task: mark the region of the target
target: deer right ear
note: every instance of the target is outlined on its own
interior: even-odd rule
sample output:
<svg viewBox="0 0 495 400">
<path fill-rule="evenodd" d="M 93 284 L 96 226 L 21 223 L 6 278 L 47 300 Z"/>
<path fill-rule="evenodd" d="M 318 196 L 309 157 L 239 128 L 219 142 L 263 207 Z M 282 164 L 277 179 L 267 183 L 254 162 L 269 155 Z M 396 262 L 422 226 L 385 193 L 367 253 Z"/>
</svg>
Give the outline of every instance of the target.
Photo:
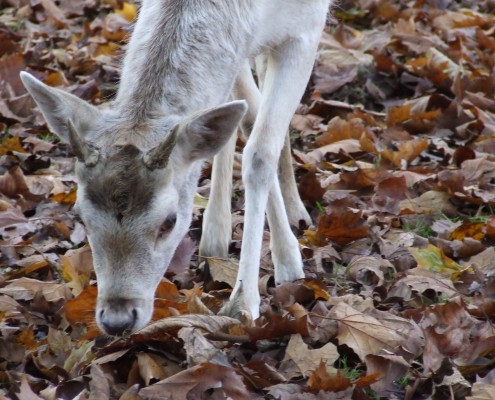
<svg viewBox="0 0 495 400">
<path fill-rule="evenodd" d="M 100 116 L 101 112 L 95 107 L 73 95 L 58 89 L 50 87 L 46 85 L 27 72 L 21 72 L 20 77 L 24 85 L 39 107 L 46 120 L 50 130 L 66 142 L 70 142 L 70 134 L 68 120 L 72 121 L 79 134 L 84 137 L 90 127 Z"/>
<path fill-rule="evenodd" d="M 227 142 L 236 131 L 239 124 L 246 112 L 248 107 L 246 101 L 242 100 L 238 100 L 221 105 L 217 107 L 201 111 L 191 116 L 179 126 L 179 133 L 177 141 L 177 147 L 182 154 L 183 159 L 189 162 L 213 157 Z"/>
</svg>

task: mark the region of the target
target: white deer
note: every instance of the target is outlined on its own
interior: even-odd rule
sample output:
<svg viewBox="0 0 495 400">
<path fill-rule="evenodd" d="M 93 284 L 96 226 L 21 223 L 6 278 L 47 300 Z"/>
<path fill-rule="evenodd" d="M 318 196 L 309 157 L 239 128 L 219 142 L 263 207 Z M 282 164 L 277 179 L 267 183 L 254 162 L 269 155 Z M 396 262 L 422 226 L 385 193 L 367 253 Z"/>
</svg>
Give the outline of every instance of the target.
<svg viewBox="0 0 495 400">
<path fill-rule="evenodd" d="M 99 327 L 108 334 L 117 335 L 138 330 L 150 321 L 153 309 L 154 293 L 180 241 L 188 231 L 192 216 L 193 201 L 203 160 L 214 156 L 210 198 L 204 217 L 200 253 L 204 256 L 227 256 L 231 233 L 231 175 L 236 132 L 240 122 L 249 136 L 243 155 L 242 177 L 245 188 L 245 220 L 238 275 L 231 299 L 253 318 L 259 317 L 260 296 L 258 286 L 259 263 L 266 210 L 271 231 L 271 251 L 277 283 L 304 278 L 303 265 L 297 240 L 289 224 L 310 219 L 298 195 L 293 172 L 287 129 L 309 79 L 317 47 L 331 0 L 143 0 L 123 64 L 120 86 L 115 100 L 106 106 L 97 108 L 61 90 L 49 87 L 27 73 L 21 73 L 22 81 L 40 108 L 51 130 L 71 145 L 77 158 L 76 171 L 78 194 L 75 208 L 85 225 L 93 254 L 98 286 L 96 320 Z M 259 65 L 259 89 L 252 75 L 249 63 L 255 56 Z"/>
</svg>

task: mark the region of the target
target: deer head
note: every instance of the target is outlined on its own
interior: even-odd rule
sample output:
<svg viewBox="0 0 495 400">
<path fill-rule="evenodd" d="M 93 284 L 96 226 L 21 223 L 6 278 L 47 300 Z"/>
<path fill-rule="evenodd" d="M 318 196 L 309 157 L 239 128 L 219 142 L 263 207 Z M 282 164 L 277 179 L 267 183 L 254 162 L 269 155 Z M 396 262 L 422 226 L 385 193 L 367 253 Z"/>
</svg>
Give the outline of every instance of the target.
<svg viewBox="0 0 495 400">
<path fill-rule="evenodd" d="M 221 149 L 235 131 L 247 108 L 245 101 L 236 101 L 186 116 L 158 116 L 137 125 L 119 114 L 119 107 L 103 109 L 97 108 L 64 91 L 46 86 L 28 73 L 22 72 L 21 79 L 41 110 L 51 130 L 71 145 L 76 158 L 76 173 L 78 192 L 75 208 L 85 225 L 93 254 L 98 287 L 96 318 L 98 326 L 108 334 L 117 335 L 138 330 L 149 322 L 152 315 L 155 290 L 179 243 L 187 232 L 191 221 L 193 202 L 201 167 L 201 160 L 211 157 Z"/>
</svg>

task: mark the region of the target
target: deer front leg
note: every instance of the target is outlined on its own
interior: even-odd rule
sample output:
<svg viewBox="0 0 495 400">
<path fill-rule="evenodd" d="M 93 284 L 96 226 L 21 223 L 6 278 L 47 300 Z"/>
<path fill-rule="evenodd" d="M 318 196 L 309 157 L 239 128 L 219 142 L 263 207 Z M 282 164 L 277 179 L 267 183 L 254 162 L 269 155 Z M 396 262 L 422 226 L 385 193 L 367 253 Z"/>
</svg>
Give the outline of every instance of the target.
<svg viewBox="0 0 495 400">
<path fill-rule="evenodd" d="M 239 301 L 250 313 L 253 318 L 258 318 L 260 299 L 258 287 L 259 264 L 265 212 L 270 194 L 269 219 L 272 229 L 272 255 L 275 266 L 275 275 L 277 280 L 290 280 L 303 277 L 302 262 L 297 240 L 291 232 L 280 190 L 277 184 L 277 172 L 279 159 L 291 118 L 297 107 L 310 76 L 319 35 L 309 34 L 290 40 L 284 45 L 276 49 L 269 55 L 261 102 L 257 118 L 243 155 L 243 179 L 245 187 L 245 218 L 243 240 L 237 281 L 231 296 L 231 301 Z"/>
<path fill-rule="evenodd" d="M 203 216 L 202 235 L 199 247 L 199 255 L 208 257 L 212 256 L 221 257 L 228 257 L 228 250 L 232 235 L 231 218 L 231 203 L 232 181 L 233 159 L 237 135 L 234 133 L 229 141 L 214 158 L 213 162 L 211 188 L 208 204 Z"/>
<path fill-rule="evenodd" d="M 299 227 L 299 221 L 302 220 L 309 226 L 312 221 L 303 203 L 300 198 L 298 191 L 293 168 L 289 134 L 287 132 L 283 148 L 279 159 L 278 176 L 283 199 L 289 220 L 291 226 Z M 234 98 L 248 101 L 248 111 L 242 122 L 242 129 L 245 136 L 249 137 L 259 109 L 261 101 L 261 93 L 257 86 L 250 68 L 249 62 L 246 62 L 238 75 L 234 88 Z M 260 86 L 263 85 L 268 57 L 263 54 L 256 57 L 257 73 Z"/>
</svg>

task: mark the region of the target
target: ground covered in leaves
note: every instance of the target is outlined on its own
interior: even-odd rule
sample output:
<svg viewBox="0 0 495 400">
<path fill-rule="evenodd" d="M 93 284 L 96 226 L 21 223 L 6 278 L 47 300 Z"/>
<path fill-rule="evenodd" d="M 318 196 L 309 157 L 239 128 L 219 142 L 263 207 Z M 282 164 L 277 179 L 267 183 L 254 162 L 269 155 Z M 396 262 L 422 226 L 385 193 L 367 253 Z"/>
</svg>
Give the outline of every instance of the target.
<svg viewBox="0 0 495 400">
<path fill-rule="evenodd" d="M 134 5 L 116 0 L 0 0 L 0 230 L 1 238 L 0 323 L 0 399 L 314 399 L 495 399 L 495 330 L 492 322 L 495 315 L 495 187 L 495 2 L 434 0 L 400 1 L 369 0 L 343 1 L 333 11 L 334 20 L 322 38 L 318 60 L 303 102 L 292 124 L 291 136 L 300 192 L 313 218 L 314 226 L 300 226 L 298 232 L 308 278 L 274 288 L 267 230 L 261 264 L 262 317 L 252 327 L 216 314 L 228 297 L 233 281 L 243 227 L 243 198 L 238 156 L 234 176 L 232 260 L 197 260 L 196 251 L 209 185 L 208 166 L 200 183 L 190 236 L 184 239 L 156 295 L 154 322 L 137 334 L 120 339 L 101 336 L 94 323 L 96 288 L 84 228 L 71 210 L 76 194 L 71 150 L 52 135 L 17 76 L 24 69 L 53 86 L 59 86 L 96 105 L 109 100 L 115 91 L 123 45 L 136 12 Z"/>
</svg>

